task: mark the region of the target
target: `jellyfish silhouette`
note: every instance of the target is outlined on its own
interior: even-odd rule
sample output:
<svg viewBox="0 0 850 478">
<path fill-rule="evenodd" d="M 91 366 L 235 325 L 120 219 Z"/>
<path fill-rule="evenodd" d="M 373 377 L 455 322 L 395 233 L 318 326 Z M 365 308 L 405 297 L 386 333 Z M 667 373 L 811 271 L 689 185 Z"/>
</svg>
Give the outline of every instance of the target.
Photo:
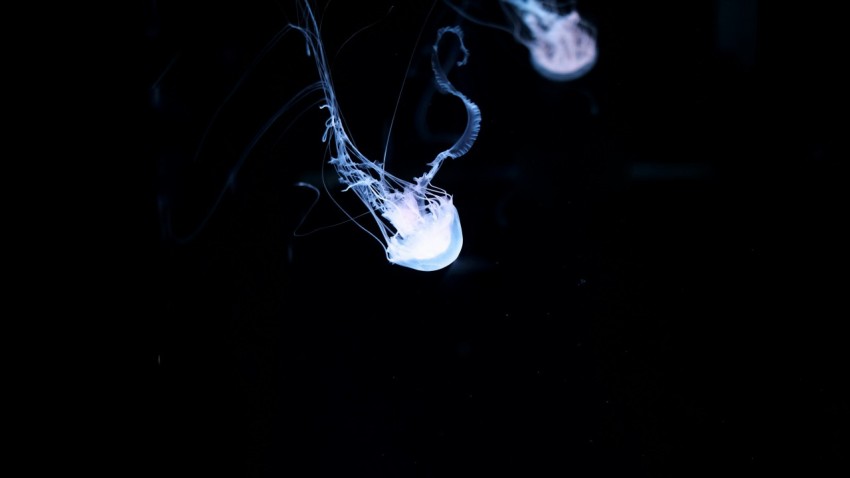
<svg viewBox="0 0 850 478">
<path fill-rule="evenodd" d="M 463 55 L 456 65 L 465 65 L 469 54 L 463 42 L 463 31 L 458 27 L 444 27 L 439 30 L 433 47 L 431 63 L 437 88 L 441 93 L 455 96 L 463 102 L 467 115 L 466 128 L 458 140 L 448 149 L 440 153 L 428 164 L 430 168 L 423 174 L 409 182 L 385 171 L 384 163 L 371 160 L 359 151 L 345 129 L 316 20 L 309 3 L 305 2 L 301 22 L 291 27 L 303 34 L 307 47 L 307 54 L 314 58 L 324 96 L 324 102 L 320 107 L 329 113 L 322 141 L 329 144 L 331 157 L 329 162 L 334 166 L 345 191 L 352 190 L 366 206 L 377 223 L 382 238 L 375 236 L 384 247 L 389 262 L 420 271 L 432 271 L 444 268 L 456 260 L 462 248 L 463 238 L 459 215 L 450 194 L 431 183 L 446 158 L 458 158 L 467 153 L 477 138 L 482 115 L 477 105 L 453 87 L 439 63 L 439 45 L 444 35 L 451 34 L 457 36 Z"/>
<path fill-rule="evenodd" d="M 540 75 L 552 81 L 563 82 L 574 80 L 581 77 L 590 71 L 595 64 L 598 56 L 596 27 L 582 17 L 574 6 L 565 11 L 552 0 L 498 0 L 513 24 L 512 28 L 507 28 L 500 25 L 475 19 L 462 8 L 449 0 L 449 5 L 463 16 L 473 22 L 507 31 L 529 50 L 531 63 Z"/>
</svg>

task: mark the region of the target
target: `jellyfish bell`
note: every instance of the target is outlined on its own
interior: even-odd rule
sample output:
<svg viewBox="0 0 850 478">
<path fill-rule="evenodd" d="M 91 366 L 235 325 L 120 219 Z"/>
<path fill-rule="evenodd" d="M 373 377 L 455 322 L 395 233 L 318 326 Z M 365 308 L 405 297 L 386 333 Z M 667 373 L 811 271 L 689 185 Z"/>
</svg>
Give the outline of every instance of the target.
<svg viewBox="0 0 850 478">
<path fill-rule="evenodd" d="M 407 191 L 399 195 L 396 201 L 389 204 L 383 214 L 396 228 L 396 233 L 389 238 L 386 250 L 388 260 L 393 263 L 422 271 L 432 271 L 441 269 L 451 264 L 459 257 L 463 243 L 463 236 L 458 212 L 450 196 L 435 196 L 427 200 L 427 205 L 420 204 L 415 193 Z"/>
</svg>

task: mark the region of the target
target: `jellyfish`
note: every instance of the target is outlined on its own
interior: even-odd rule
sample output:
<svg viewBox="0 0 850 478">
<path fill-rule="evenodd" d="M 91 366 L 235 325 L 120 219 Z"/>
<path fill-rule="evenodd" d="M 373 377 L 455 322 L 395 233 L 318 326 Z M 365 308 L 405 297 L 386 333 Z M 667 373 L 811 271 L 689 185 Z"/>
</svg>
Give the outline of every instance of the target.
<svg viewBox="0 0 850 478">
<path fill-rule="evenodd" d="M 565 13 L 551 0 L 499 0 L 504 10 L 515 21 L 515 26 L 510 29 L 495 24 L 474 19 L 451 1 L 448 4 L 466 18 L 477 23 L 507 31 L 513 34 L 516 40 L 529 50 L 532 65 L 541 76 L 555 82 L 564 82 L 574 80 L 581 77 L 591 70 L 595 64 L 598 56 L 595 27 L 581 16 L 574 7 Z"/>
<path fill-rule="evenodd" d="M 502 0 L 514 9 L 530 34 L 530 38 L 524 38 L 517 33 L 517 39 L 529 49 L 532 65 L 542 76 L 553 81 L 568 81 L 581 77 L 593 68 L 597 58 L 596 35 L 595 28 L 581 17 L 575 9 L 565 14 L 559 13 L 556 7 L 537 0 Z"/>
<path fill-rule="evenodd" d="M 456 260 L 462 248 L 463 236 L 458 212 L 449 193 L 434 185 L 432 181 L 446 159 L 460 157 L 468 152 L 476 139 L 480 128 L 481 114 L 478 106 L 452 85 L 439 63 L 439 45 L 445 35 L 454 35 L 459 42 L 463 57 L 457 61 L 458 67 L 466 64 L 469 53 L 463 42 L 463 31 L 457 26 L 440 28 L 432 49 L 431 63 L 437 89 L 443 94 L 453 95 L 463 102 L 468 117 L 464 132 L 451 147 L 441 152 L 427 165 L 429 169 L 411 181 L 396 176 L 385 170 L 384 161 L 371 160 L 361 153 L 351 139 L 344 125 L 316 20 L 309 5 L 306 1 L 301 24 L 291 26 L 302 34 L 306 41 L 307 55 L 313 57 L 317 68 L 324 97 L 320 107 L 328 112 L 322 142 L 328 144 L 331 157 L 330 161 L 346 191 L 353 191 L 366 206 L 377 224 L 381 237 L 374 236 L 384 247 L 387 259 L 390 263 L 421 271 L 435 271 L 446 267 Z"/>
</svg>

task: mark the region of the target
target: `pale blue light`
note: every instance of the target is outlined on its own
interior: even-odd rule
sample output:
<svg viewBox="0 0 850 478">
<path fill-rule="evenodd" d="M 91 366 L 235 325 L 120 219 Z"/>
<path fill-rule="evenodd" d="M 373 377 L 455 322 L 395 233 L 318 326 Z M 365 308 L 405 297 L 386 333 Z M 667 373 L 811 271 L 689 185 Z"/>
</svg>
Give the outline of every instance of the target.
<svg viewBox="0 0 850 478">
<path fill-rule="evenodd" d="M 511 22 L 510 26 L 481 20 L 466 12 L 462 6 L 455 4 L 453 0 L 446 0 L 447 4 L 465 18 L 480 25 L 505 31 L 513 35 L 516 41 L 528 48 L 532 65 L 540 75 L 552 81 L 563 82 L 576 79 L 588 73 L 596 63 L 598 55 L 596 28 L 579 14 L 575 8 L 563 9 L 553 0 L 497 0 Z"/>
<path fill-rule="evenodd" d="M 439 30 L 433 49 L 432 62 L 437 87 L 441 93 L 454 95 L 465 103 L 468 119 L 465 131 L 453 146 L 437 155 L 428 165 L 431 169 L 412 181 L 406 181 L 387 172 L 382 162 L 376 162 L 364 156 L 353 143 L 345 129 L 316 20 L 309 4 L 305 2 L 301 24 L 291 26 L 302 33 L 307 43 L 307 54 L 313 57 L 320 77 L 319 83 L 324 93 L 324 103 L 320 106 L 328 112 L 325 132 L 321 140 L 331 146 L 330 164 L 334 166 L 341 182 L 346 186 L 344 191 L 353 190 L 368 208 L 379 228 L 382 238 L 377 238 L 385 248 L 386 257 L 392 263 L 420 271 L 432 271 L 444 268 L 456 260 L 462 248 L 463 238 L 458 212 L 453 203 L 452 196 L 444 190 L 433 185 L 432 181 L 446 158 L 456 158 L 466 153 L 475 141 L 480 127 L 481 115 L 478 106 L 455 89 L 439 66 L 438 47 L 444 34 L 451 33 L 457 36 L 464 54 L 458 65 L 466 64 L 468 53 L 463 43 L 463 32 L 457 27 L 447 27 Z"/>
<path fill-rule="evenodd" d="M 576 9 L 562 14 L 553 4 L 537 0 L 502 0 L 513 8 L 528 32 L 528 37 L 520 34 L 520 29 L 515 30 L 515 37 L 529 49 L 532 65 L 543 76 L 554 81 L 569 81 L 582 76 L 592 69 L 596 62 L 598 54 L 595 28 L 581 17 Z"/>
</svg>

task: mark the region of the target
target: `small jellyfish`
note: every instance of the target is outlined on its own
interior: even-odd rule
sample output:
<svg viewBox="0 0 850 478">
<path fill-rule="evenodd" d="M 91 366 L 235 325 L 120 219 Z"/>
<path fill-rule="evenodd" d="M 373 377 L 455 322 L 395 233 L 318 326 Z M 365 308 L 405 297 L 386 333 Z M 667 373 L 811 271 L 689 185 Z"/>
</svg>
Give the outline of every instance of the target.
<svg viewBox="0 0 850 478">
<path fill-rule="evenodd" d="M 464 132 L 453 146 L 437 155 L 428 165 L 430 169 L 412 181 L 404 180 L 386 171 L 383 162 L 372 161 L 360 152 L 345 129 L 316 20 L 306 1 L 301 25 L 291 25 L 306 38 L 308 56 L 313 56 L 320 78 L 319 83 L 324 93 L 324 102 L 320 107 L 329 113 L 322 141 L 331 145 L 330 164 L 334 166 L 345 191 L 352 190 L 367 207 L 377 223 L 382 238 L 376 237 L 384 247 L 389 262 L 420 271 L 435 271 L 448 266 L 456 260 L 462 248 L 463 238 L 458 211 L 454 205 L 452 196 L 444 190 L 433 185 L 432 181 L 446 158 L 458 158 L 468 152 L 476 139 L 480 127 L 481 115 L 478 106 L 453 87 L 439 63 L 438 48 L 444 34 L 454 34 L 460 43 L 463 55 L 456 65 L 465 65 L 469 53 L 463 43 L 463 31 L 458 27 L 445 27 L 439 30 L 433 47 L 431 63 L 437 88 L 441 93 L 455 96 L 463 102 L 467 115 L 467 124 Z"/>
<path fill-rule="evenodd" d="M 595 27 L 586 20 L 582 18 L 574 7 L 565 13 L 553 0 L 499 0 L 501 6 L 514 23 L 512 28 L 476 19 L 450 0 L 448 4 L 464 17 L 476 23 L 511 32 L 515 39 L 529 50 L 532 65 L 540 75 L 552 81 L 564 82 L 576 79 L 584 75 L 592 69 L 596 62 L 598 54 Z"/>
<path fill-rule="evenodd" d="M 596 33 L 595 27 L 583 19 L 575 9 L 565 14 L 560 13 L 555 5 L 536 0 L 501 0 L 511 6 L 531 37 L 526 37 L 519 33 L 522 29 L 515 30 L 515 37 L 529 49 L 532 65 L 542 76 L 553 81 L 568 81 L 581 77 L 593 68 L 597 58 Z"/>
</svg>

